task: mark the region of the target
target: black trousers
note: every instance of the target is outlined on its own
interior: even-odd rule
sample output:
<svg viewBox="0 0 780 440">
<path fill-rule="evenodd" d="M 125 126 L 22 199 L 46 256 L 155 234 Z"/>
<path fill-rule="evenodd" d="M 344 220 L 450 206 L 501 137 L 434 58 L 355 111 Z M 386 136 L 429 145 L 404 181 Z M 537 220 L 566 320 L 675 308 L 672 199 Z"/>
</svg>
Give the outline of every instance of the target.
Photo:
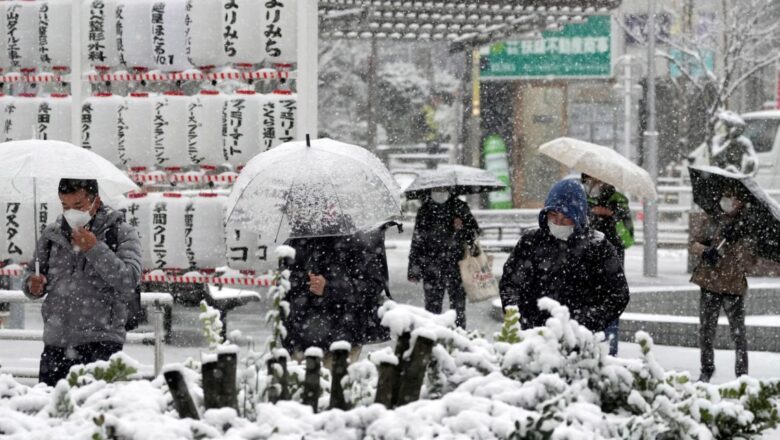
<svg viewBox="0 0 780 440">
<path fill-rule="evenodd" d="M 71 367 L 75 365 L 92 363 L 98 360 L 108 360 L 113 354 L 122 350 L 123 344 L 112 342 L 102 341 L 104 342 L 96 342 L 70 347 L 62 347 L 45 345 L 41 358 L 39 370 L 39 381 L 50 386 L 55 386 L 60 379 L 66 378 Z"/>
<path fill-rule="evenodd" d="M 450 308 L 456 311 L 456 325 L 465 329 L 466 325 L 466 316 L 465 312 L 466 302 L 466 294 L 463 288 L 459 273 L 447 273 L 432 277 L 426 277 L 424 280 L 424 286 L 425 309 L 432 313 L 441 314 L 443 306 L 443 301 L 445 293 L 449 294 Z"/>
<path fill-rule="evenodd" d="M 735 362 L 735 373 L 737 377 L 748 374 L 748 353 L 745 322 L 744 295 L 720 294 L 701 289 L 700 312 L 700 327 L 699 342 L 701 354 L 701 373 L 711 376 L 715 371 L 713 343 L 716 335 L 717 325 L 720 309 L 723 308 L 729 323 L 731 337 L 734 342 L 736 351 Z"/>
</svg>

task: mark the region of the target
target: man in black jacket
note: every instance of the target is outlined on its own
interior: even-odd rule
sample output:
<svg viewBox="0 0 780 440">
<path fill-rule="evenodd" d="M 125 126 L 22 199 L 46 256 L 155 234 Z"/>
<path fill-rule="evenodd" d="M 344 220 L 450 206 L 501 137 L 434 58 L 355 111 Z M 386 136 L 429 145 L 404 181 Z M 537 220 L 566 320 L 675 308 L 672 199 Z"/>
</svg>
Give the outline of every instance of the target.
<svg viewBox="0 0 780 440">
<path fill-rule="evenodd" d="M 431 192 L 417 213 L 409 258 L 408 279 L 413 282 L 423 281 L 425 300 L 425 309 L 433 313 L 441 313 L 445 291 L 449 296 L 451 309 L 455 310 L 457 315 L 456 324 L 465 329 L 466 321 L 465 308 L 466 296 L 461 279 L 458 262 L 464 259 L 465 252 L 472 246 L 478 235 L 479 228 L 467 204 L 445 190 Z"/>
<path fill-rule="evenodd" d="M 602 331 L 623 312 L 629 300 L 628 288 L 622 266 L 613 246 L 605 240 L 603 234 L 591 230 L 587 223 L 588 204 L 582 185 L 575 179 L 566 179 L 555 184 L 548 195 L 544 208 L 539 215 L 539 229 L 524 235 L 520 240 L 505 265 L 500 287 L 503 308 L 512 305 L 518 306 L 523 328 L 543 326 L 549 317 L 548 313 L 540 310 L 537 303 L 540 298 L 549 297 L 568 307 L 572 318 L 592 331 Z"/>
</svg>

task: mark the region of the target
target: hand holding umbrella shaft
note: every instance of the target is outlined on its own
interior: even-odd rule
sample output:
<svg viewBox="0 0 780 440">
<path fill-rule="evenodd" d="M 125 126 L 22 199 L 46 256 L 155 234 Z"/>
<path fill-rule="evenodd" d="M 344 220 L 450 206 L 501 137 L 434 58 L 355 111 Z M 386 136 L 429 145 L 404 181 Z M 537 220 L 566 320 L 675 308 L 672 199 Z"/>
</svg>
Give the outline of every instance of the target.
<svg viewBox="0 0 780 440">
<path fill-rule="evenodd" d="M 32 275 L 28 280 L 28 285 L 30 293 L 34 296 L 39 297 L 43 295 L 45 286 L 47 282 L 47 278 L 43 275 Z"/>
<path fill-rule="evenodd" d="M 326 279 L 321 275 L 316 275 L 312 273 L 309 273 L 309 288 L 310 292 L 317 296 L 321 296 L 324 294 L 324 290 L 327 283 Z"/>
</svg>

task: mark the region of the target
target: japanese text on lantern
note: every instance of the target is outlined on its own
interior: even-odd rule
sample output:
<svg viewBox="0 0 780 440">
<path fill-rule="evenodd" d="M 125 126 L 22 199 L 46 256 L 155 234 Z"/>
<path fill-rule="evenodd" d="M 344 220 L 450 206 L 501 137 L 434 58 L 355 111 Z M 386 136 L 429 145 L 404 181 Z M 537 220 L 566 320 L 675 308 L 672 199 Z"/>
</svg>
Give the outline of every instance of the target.
<svg viewBox="0 0 780 440">
<path fill-rule="evenodd" d="M 167 264 L 167 251 L 165 247 L 165 243 L 167 232 L 167 205 L 164 203 L 157 203 L 154 208 L 152 217 L 153 233 L 153 250 L 155 267 L 159 269 L 164 269 Z"/>
<path fill-rule="evenodd" d="M 284 8 L 284 4 L 277 0 L 270 0 L 265 3 L 266 13 L 266 26 L 264 30 L 264 35 L 266 39 L 265 50 L 267 55 L 273 57 L 277 57 L 281 55 L 281 50 L 279 46 L 279 41 L 283 36 L 283 30 L 278 24 L 281 18 L 282 10 Z"/>
</svg>

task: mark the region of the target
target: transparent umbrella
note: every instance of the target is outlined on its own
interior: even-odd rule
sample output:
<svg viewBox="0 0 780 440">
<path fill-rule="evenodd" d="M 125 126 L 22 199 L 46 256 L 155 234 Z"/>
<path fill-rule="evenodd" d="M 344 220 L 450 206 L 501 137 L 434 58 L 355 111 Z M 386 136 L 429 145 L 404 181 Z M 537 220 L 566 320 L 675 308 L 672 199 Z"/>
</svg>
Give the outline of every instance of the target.
<svg viewBox="0 0 780 440">
<path fill-rule="evenodd" d="M 317 139 L 310 142 L 289 142 L 254 157 L 244 168 L 234 186 L 227 204 L 227 224 L 238 229 L 251 230 L 278 243 L 289 237 L 304 237 L 348 235 L 400 216 L 400 191 L 390 173 L 380 160 L 364 148 L 328 139 Z"/>
</svg>

